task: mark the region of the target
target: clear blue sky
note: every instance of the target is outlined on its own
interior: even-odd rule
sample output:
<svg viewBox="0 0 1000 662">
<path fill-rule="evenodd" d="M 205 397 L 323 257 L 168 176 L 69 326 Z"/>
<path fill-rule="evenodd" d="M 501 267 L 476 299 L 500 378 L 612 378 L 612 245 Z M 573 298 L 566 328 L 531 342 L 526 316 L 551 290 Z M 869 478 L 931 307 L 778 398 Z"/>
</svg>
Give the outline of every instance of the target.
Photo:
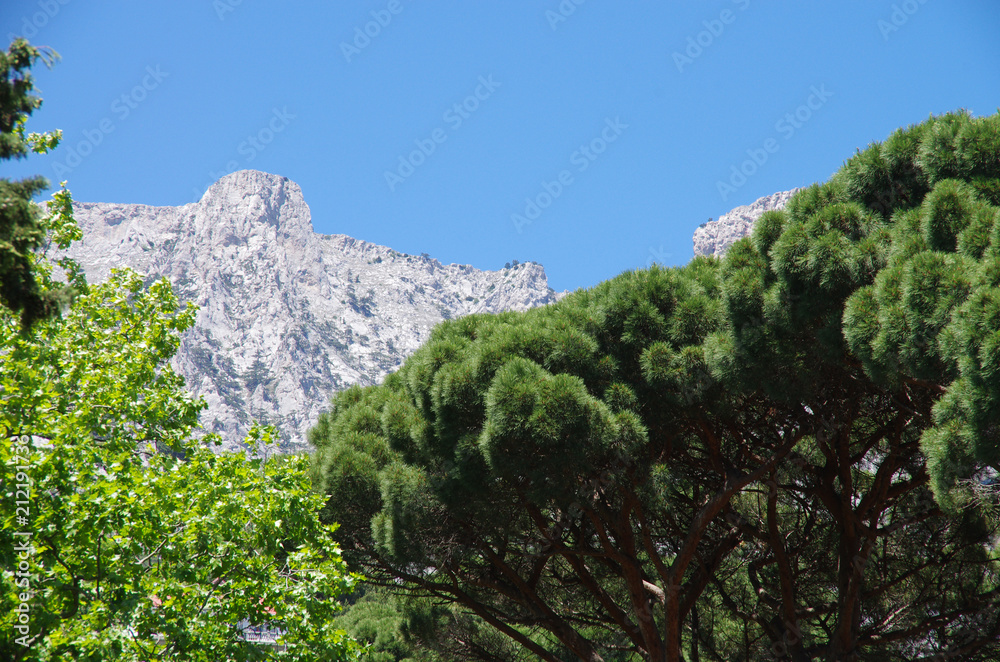
<svg viewBox="0 0 1000 662">
<path fill-rule="evenodd" d="M 41 173 L 54 182 L 66 178 L 76 200 L 176 205 L 194 201 L 213 181 L 230 170 L 252 168 L 286 176 L 301 184 L 318 233 L 342 233 L 407 252 L 495 270 L 511 259 L 540 261 L 556 290 L 585 287 L 652 261 L 684 265 L 692 255 L 691 234 L 701 222 L 769 193 L 824 180 L 857 150 L 898 128 L 960 107 L 985 116 L 1000 108 L 1000 4 L 994 0 L 815 0 L 811 1 L 717 0 L 682 2 L 579 0 L 280 2 L 273 0 L 1 0 L 0 19 L 4 40 L 16 33 L 58 50 L 63 59 L 49 72 L 40 66 L 35 79 L 46 102 L 28 126 L 31 130 L 64 129 L 65 142 L 54 154 L 2 165 L 5 178 Z M 732 180 L 734 166 L 753 174 Z M 535 213 L 525 199 L 547 206 Z"/>
</svg>

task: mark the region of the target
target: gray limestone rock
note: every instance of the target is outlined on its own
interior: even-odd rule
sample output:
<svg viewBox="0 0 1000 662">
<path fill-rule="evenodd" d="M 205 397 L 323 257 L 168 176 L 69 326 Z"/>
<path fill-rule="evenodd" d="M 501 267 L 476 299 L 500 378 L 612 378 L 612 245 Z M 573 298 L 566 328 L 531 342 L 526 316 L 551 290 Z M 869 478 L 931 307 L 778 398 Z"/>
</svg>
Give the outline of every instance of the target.
<svg viewBox="0 0 1000 662">
<path fill-rule="evenodd" d="M 541 265 L 528 263 L 497 271 L 480 271 L 467 265 L 443 264 L 429 257 L 408 255 L 343 235 L 323 235 L 313 232 L 310 213 L 298 185 L 284 177 L 248 170 L 227 175 L 210 188 L 199 202 L 173 208 L 129 204 L 75 203 L 75 213 L 85 237 L 68 252 L 82 263 L 91 282 L 104 281 L 113 267 L 130 266 L 150 278 L 169 277 L 180 299 L 199 305 L 196 325 L 185 334 L 173 365 L 185 379 L 189 390 L 209 403 L 201 418 L 203 428 L 221 434 L 226 449 L 236 449 L 253 419 L 278 426 L 285 451 L 304 449 L 307 432 L 335 392 L 353 384 L 375 384 L 423 343 L 437 322 L 471 313 L 526 309 L 556 301 Z"/>
<path fill-rule="evenodd" d="M 737 207 L 713 221 L 703 224 L 696 229 L 693 238 L 695 256 L 710 255 L 721 258 L 732 244 L 750 233 L 756 220 L 767 211 L 783 209 L 793 194 L 800 189 L 796 189 L 772 194 L 761 198 L 749 205 Z"/>
</svg>

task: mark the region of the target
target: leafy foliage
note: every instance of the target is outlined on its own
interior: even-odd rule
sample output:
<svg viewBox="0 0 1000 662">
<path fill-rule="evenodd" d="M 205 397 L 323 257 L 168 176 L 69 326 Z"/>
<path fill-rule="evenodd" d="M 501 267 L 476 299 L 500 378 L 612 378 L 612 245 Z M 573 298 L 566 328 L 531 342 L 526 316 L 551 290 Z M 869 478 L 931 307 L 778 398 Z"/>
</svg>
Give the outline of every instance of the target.
<svg viewBox="0 0 1000 662">
<path fill-rule="evenodd" d="M 65 249 L 82 235 L 73 218 L 71 197 L 64 185 L 42 209 L 31 199 L 49 184 L 39 177 L 19 182 L 0 180 L 0 301 L 8 308 L 0 308 L 0 421 L 3 500 L 0 506 L 0 610 L 0 658 L 12 660 L 341 660 L 358 658 L 359 646 L 330 625 L 339 609 L 336 598 L 352 589 L 357 576 L 349 573 L 330 535 L 335 526 L 320 524 L 315 514 L 323 501 L 309 490 L 303 457 L 265 464 L 237 455 L 214 455 L 195 431 L 204 402 L 192 400 L 167 362 L 178 349 L 179 334 L 194 324 L 194 306 L 180 307 L 166 279 L 144 288 L 142 276 L 128 270 L 113 271 L 109 282 L 91 286 L 73 259 L 50 260 L 48 248 Z M 40 105 L 27 71 L 38 58 L 55 58 L 17 39 L 0 59 L 0 159 L 21 158 L 30 150 L 41 154 L 58 145 L 60 132 L 24 135 L 25 118 Z M 271 444 L 272 430 L 255 427 L 246 442 L 253 449 Z M 278 639 L 277 645 L 260 645 L 250 634 L 263 625 Z M 73 304 L 60 316 L 59 305 Z"/>
<path fill-rule="evenodd" d="M 65 261 L 77 298 L 61 318 L 38 320 L 27 334 L 9 311 L 0 315 L 0 417 L 3 494 L 0 557 L 3 566 L 1 656 L 13 660 L 340 660 L 356 657 L 358 646 L 330 626 L 339 608 L 335 597 L 350 592 L 354 582 L 330 537 L 333 527 L 321 525 L 315 516 L 323 501 L 309 490 L 303 457 L 262 464 L 240 455 L 216 455 L 193 433 L 203 404 L 184 393 L 182 381 L 166 363 L 178 348 L 179 334 L 193 324 L 194 307 L 181 308 L 165 279 L 145 288 L 139 274 L 120 269 L 105 283 L 89 286 L 75 265 Z M 78 232 L 64 212 L 72 206 L 67 192 L 58 193 L 45 222 L 57 244 Z M 31 256 L 42 291 L 58 286 L 43 254 Z M 280 645 L 271 648 L 248 640 L 247 629 L 263 626 L 280 636 Z M 269 443 L 271 431 L 255 427 L 247 444 Z"/>
</svg>

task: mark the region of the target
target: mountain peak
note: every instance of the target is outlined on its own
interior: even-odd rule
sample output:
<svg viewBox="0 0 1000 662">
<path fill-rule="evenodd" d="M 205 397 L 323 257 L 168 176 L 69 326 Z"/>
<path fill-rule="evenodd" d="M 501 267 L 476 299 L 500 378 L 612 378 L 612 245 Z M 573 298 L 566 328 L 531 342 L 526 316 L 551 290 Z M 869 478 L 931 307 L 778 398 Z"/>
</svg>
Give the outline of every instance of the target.
<svg viewBox="0 0 1000 662">
<path fill-rule="evenodd" d="M 297 184 L 284 176 L 251 169 L 246 169 L 233 172 L 222 177 L 207 189 L 202 199 L 234 194 L 249 195 L 272 191 L 287 187 L 297 192 L 301 198 L 301 190 Z"/>
<path fill-rule="evenodd" d="M 224 176 L 208 188 L 198 204 L 206 214 L 214 219 L 220 216 L 234 220 L 243 225 L 264 223 L 281 229 L 285 234 L 312 233 L 311 214 L 298 184 L 286 177 L 255 170 L 240 170 Z"/>
<path fill-rule="evenodd" d="M 310 212 L 299 186 L 286 177 L 245 169 L 228 175 L 211 186 L 199 202 L 177 207 L 74 202 L 74 212 L 85 237 L 67 252 L 83 266 L 92 283 L 104 280 L 112 267 L 129 266 L 153 278 L 168 277 L 180 299 L 199 305 L 195 326 L 184 334 L 173 365 L 194 395 L 204 397 L 209 407 L 201 416 L 202 427 L 221 434 L 226 449 L 237 449 L 251 419 L 277 425 L 288 450 L 304 448 L 306 433 L 335 392 L 353 384 L 373 384 L 397 367 L 428 338 L 431 329 L 442 320 L 473 313 L 521 310 L 557 301 L 540 265 L 526 264 L 497 271 L 481 271 L 468 265 L 444 264 L 428 256 L 414 256 L 343 235 L 321 235 L 313 232 Z"/>
</svg>

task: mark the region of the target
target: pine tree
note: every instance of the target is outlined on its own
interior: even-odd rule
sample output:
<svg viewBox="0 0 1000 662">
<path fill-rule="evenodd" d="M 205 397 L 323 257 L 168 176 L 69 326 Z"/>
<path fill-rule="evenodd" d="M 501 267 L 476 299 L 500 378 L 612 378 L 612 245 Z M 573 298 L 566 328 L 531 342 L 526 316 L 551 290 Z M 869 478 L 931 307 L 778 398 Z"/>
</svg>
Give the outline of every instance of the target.
<svg viewBox="0 0 1000 662">
<path fill-rule="evenodd" d="M 555 662 L 564 652 L 590 662 L 631 655 L 654 661 L 691 659 L 899 660 L 942 655 L 987 661 L 1000 653 L 1000 557 L 991 542 L 999 531 L 993 495 L 983 489 L 1000 469 L 1000 208 L 1000 115 L 977 119 L 959 112 L 904 129 L 854 156 L 827 182 L 798 191 L 783 211 L 764 214 L 751 236 L 734 244 L 724 259 L 700 258 L 682 268 L 630 272 L 541 309 L 448 321 L 383 385 L 341 392 L 312 431 L 314 484 L 328 496 L 325 517 L 340 522 L 345 555 L 384 588 L 434 596 L 470 612 L 538 657 Z"/>
<path fill-rule="evenodd" d="M 66 303 L 69 291 L 65 289 L 42 291 L 35 276 L 32 252 L 42 246 L 47 234 L 41 209 L 32 201 L 35 196 L 49 187 L 48 181 L 40 175 L 16 181 L 0 178 L 0 303 L 21 315 L 22 328 L 28 329 L 38 320 L 58 313 L 60 304 Z M 41 99 L 32 93 L 34 89 L 29 70 L 40 58 L 49 66 L 58 57 L 54 52 L 39 50 L 22 39 L 16 39 L 5 53 L 0 52 L 0 160 L 24 158 L 29 152 L 44 153 L 58 145 L 61 132 L 25 134 L 25 121 L 41 104 Z"/>
</svg>

